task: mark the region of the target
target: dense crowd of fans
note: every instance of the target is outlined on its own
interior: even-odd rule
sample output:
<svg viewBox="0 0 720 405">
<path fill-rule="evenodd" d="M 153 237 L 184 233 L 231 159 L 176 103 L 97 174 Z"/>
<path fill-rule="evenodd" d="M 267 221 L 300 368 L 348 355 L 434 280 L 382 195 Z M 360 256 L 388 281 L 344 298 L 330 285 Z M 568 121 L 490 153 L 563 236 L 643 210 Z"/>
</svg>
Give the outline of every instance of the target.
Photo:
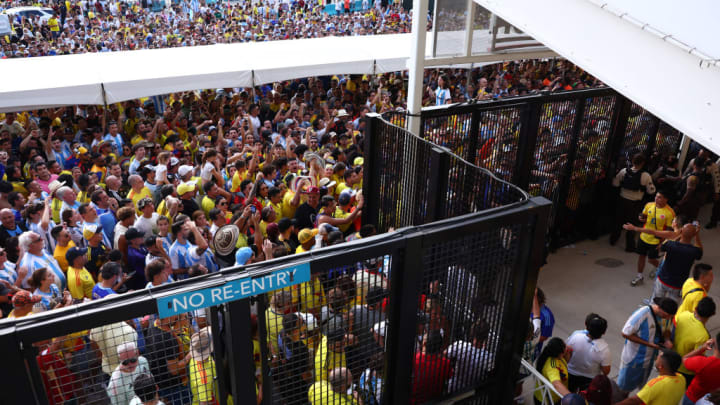
<svg viewBox="0 0 720 405">
<path fill-rule="evenodd" d="M 173 2 L 171 7 L 155 9 L 150 2 L 116 2 L 91 0 L 76 2 L 59 2 L 53 5 L 54 16 L 44 22 L 39 16 L 26 18 L 16 14 L 12 20 L 13 34 L 3 39 L 0 57 L 5 58 L 148 49 L 256 41 L 265 41 L 345 35 L 369 35 L 410 32 L 410 15 L 399 6 L 380 2 L 371 7 L 365 1 L 361 10 L 351 12 L 343 10 L 333 15 L 324 12 L 324 6 L 314 1 L 215 2 L 206 4 L 191 1 Z M 17 2 L 5 2 L 2 7 L 9 8 Z"/>
<path fill-rule="evenodd" d="M 129 101 L 107 107 L 77 106 L 0 115 L 0 303 L 3 317 L 15 318 L 140 289 L 150 289 L 179 280 L 371 236 L 376 228 L 362 222 L 365 115 L 406 109 L 406 74 L 401 73 L 307 78 L 246 89 L 234 88 L 188 92 Z M 626 248 L 639 252 L 637 284 L 642 283 L 646 257 L 658 270 L 653 298 L 630 317 L 621 331 L 626 338 L 617 382 L 608 380 L 611 353 L 602 338 L 608 323 L 596 313 L 587 316 L 585 329 L 574 332 L 565 342 L 552 336 L 553 317 L 539 289 L 536 297 L 525 355 L 569 402 L 579 390 L 592 404 L 718 403 L 720 352 L 703 325 L 715 314 L 715 303 L 706 295 L 712 281 L 712 267 L 703 263 L 697 218 L 700 205 L 714 199 L 711 229 L 719 218 L 720 181 L 714 156 L 702 150 L 685 174 L 677 172 L 677 159 L 669 158 L 651 174 L 643 171 L 644 159 L 639 155 L 613 179 L 620 192 L 614 244 L 622 228 L 642 234 L 637 242 L 629 232 Z M 397 5 L 363 4 L 363 10 L 329 16 L 313 2 L 195 5 L 184 3 L 153 12 L 151 3 L 86 2 L 58 4 L 50 21 L 12 18 L 15 34 L 2 38 L 0 57 L 10 58 L 341 35 L 366 35 L 409 31 L 410 15 Z M 288 404 L 381 403 L 389 265 L 381 258 L 348 266 L 331 275 L 271 294 L 264 318 L 274 401 Z M 161 319 L 151 316 L 116 323 L 39 343 L 38 359 L 50 404 L 72 401 L 120 404 L 152 404 L 217 403 L 217 373 L 207 313 L 200 311 Z M 424 104 L 433 105 L 603 86 L 600 82 L 567 61 L 517 61 L 468 70 L 426 71 Z M 412 396 L 416 404 L 468 386 L 468 370 L 491 361 L 486 346 L 493 335 L 481 321 L 468 326 L 465 339 L 451 342 L 444 304 L 432 285 L 420 304 Z M 565 165 L 557 139 L 568 139 L 570 111 L 558 105 L 547 111 L 554 123 L 539 135 L 549 146 L 532 176 L 532 187 L 548 189 L 550 165 Z M 493 133 L 504 120 L 490 115 L 480 128 L 490 146 L 479 152 L 477 163 L 489 166 L 507 135 Z M 262 399 L 261 347 L 256 315 L 252 320 L 258 400 Z M 512 160 L 507 158 L 493 169 L 507 179 Z M 434 142 L 454 147 L 443 133 L 428 133 Z M 609 130 L 597 121 L 597 138 Z M 653 365 L 661 376 L 647 382 Z M 654 194 L 654 201 L 642 206 L 646 193 Z M 622 399 L 636 388 L 643 388 L 633 397 Z M 594 140 L 586 139 L 588 154 Z M 589 169 L 584 176 L 600 176 Z"/>
</svg>

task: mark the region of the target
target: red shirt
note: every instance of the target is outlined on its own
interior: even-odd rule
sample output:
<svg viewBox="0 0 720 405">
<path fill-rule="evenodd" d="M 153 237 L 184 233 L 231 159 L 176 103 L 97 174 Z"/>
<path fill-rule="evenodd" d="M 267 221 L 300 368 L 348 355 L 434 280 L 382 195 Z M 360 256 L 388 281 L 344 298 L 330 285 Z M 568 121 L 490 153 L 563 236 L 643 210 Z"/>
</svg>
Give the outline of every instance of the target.
<svg viewBox="0 0 720 405">
<path fill-rule="evenodd" d="M 48 401 L 51 405 L 62 404 L 73 397 L 76 386 L 73 374 L 69 371 L 63 358 L 60 353 L 56 352 L 49 353 L 46 348 L 37 358 L 38 363 L 46 390 Z"/>
<path fill-rule="evenodd" d="M 443 390 L 444 383 L 453 375 L 452 367 L 449 359 L 440 354 L 431 354 L 417 353 L 414 360 L 413 373 L 412 394 L 410 402 L 411 405 L 424 403 L 441 395 Z"/>
<path fill-rule="evenodd" d="M 696 402 L 706 394 L 714 391 L 720 388 L 720 359 L 714 356 L 706 357 L 701 355 L 692 357 L 685 360 L 684 364 L 687 369 L 696 373 L 696 374 L 686 392 L 686 394 L 691 401 Z"/>
</svg>

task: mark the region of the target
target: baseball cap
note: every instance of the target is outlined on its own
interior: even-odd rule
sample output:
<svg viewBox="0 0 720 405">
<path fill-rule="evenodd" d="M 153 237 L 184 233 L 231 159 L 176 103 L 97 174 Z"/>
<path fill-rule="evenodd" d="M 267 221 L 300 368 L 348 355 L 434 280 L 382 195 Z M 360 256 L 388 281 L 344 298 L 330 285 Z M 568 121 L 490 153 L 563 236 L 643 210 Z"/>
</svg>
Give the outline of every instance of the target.
<svg viewBox="0 0 720 405">
<path fill-rule="evenodd" d="M 362 157 L 356 157 L 353 161 L 353 166 L 362 166 L 364 163 L 364 158 Z"/>
<path fill-rule="evenodd" d="M 187 182 L 185 183 L 181 183 L 177 188 L 177 194 L 180 196 L 185 194 L 186 193 L 191 192 L 195 190 L 195 183 L 193 182 Z"/>
<path fill-rule="evenodd" d="M 89 240 L 94 236 L 102 231 L 102 227 L 94 224 L 90 224 L 90 225 L 85 226 L 83 230 L 83 235 L 85 239 Z"/>
<path fill-rule="evenodd" d="M 278 221 L 278 229 L 280 233 L 284 232 L 292 226 L 292 222 L 290 218 L 283 218 Z"/>
<path fill-rule="evenodd" d="M 298 239 L 301 244 L 307 243 L 308 242 L 312 240 L 318 233 L 318 229 L 313 229 L 305 228 L 300 231 L 298 235 Z"/>
<path fill-rule="evenodd" d="M 126 240 L 130 241 L 131 240 L 138 238 L 142 238 L 145 236 L 144 235 L 141 231 L 136 228 L 132 227 L 130 227 L 126 232 L 125 234 Z"/>
<path fill-rule="evenodd" d="M 306 193 L 311 194 L 318 194 L 320 193 L 320 189 L 318 187 L 314 186 L 311 187 L 310 186 L 306 192 Z"/>
<path fill-rule="evenodd" d="M 183 165 L 179 167 L 177 173 L 182 177 L 183 177 L 194 170 L 193 166 L 185 165 Z"/>
<path fill-rule="evenodd" d="M 170 166 L 174 166 L 178 164 L 179 164 L 179 160 L 175 157 L 171 157 L 170 162 Z"/>
<path fill-rule="evenodd" d="M 338 198 L 338 204 L 341 205 L 345 205 L 350 203 L 352 199 L 352 198 L 355 194 L 355 190 L 350 190 L 350 191 L 346 189 L 342 192 L 340 194 Z"/>
<path fill-rule="evenodd" d="M 235 265 L 245 265 L 250 258 L 251 258 L 253 253 L 251 248 L 247 247 L 239 248 L 235 255 L 235 261 L 236 259 Z"/>
<path fill-rule="evenodd" d="M 41 296 L 34 296 L 29 292 L 25 290 L 21 290 L 16 293 L 15 294 L 12 299 L 12 303 L 14 307 L 21 307 L 23 306 L 37 303 L 41 301 Z"/>
<path fill-rule="evenodd" d="M 65 255 L 66 259 L 71 266 L 72 264 L 76 258 L 83 256 L 87 253 L 87 248 L 73 247 L 69 249 L 68 250 Z"/>
</svg>

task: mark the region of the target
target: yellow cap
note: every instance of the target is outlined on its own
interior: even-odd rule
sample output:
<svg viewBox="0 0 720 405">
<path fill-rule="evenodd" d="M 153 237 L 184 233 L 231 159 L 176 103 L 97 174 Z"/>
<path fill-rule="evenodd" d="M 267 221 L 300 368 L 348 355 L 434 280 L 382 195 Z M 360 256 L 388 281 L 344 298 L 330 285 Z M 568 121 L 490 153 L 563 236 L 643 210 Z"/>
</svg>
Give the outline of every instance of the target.
<svg viewBox="0 0 720 405">
<path fill-rule="evenodd" d="M 298 235 L 298 239 L 301 244 L 304 244 L 312 240 L 318 233 L 318 229 L 313 229 L 305 228 L 300 231 Z"/>
<path fill-rule="evenodd" d="M 181 184 L 177 186 L 177 194 L 180 196 L 185 194 L 186 193 L 190 192 L 195 191 L 195 183 L 193 182 L 189 182 L 185 183 L 181 183 Z"/>
</svg>

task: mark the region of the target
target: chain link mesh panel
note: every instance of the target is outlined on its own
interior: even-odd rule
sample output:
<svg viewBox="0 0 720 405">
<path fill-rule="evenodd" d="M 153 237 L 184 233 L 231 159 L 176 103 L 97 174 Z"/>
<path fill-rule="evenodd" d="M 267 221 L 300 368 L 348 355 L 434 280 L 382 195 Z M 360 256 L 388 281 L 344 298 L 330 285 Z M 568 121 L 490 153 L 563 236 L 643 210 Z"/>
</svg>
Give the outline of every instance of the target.
<svg viewBox="0 0 720 405">
<path fill-rule="evenodd" d="M 488 171 L 473 165 L 455 156 L 450 156 L 447 190 L 438 190 L 447 193 L 442 199 L 440 218 L 450 218 L 456 216 L 512 204 L 526 199 L 527 195 L 511 184 L 495 177 Z"/>
<path fill-rule="evenodd" d="M 518 256 L 519 247 L 517 242 L 521 226 L 513 225 L 433 244 L 423 250 L 423 260 L 421 294 L 418 301 L 414 363 L 413 363 L 411 403 L 420 404 L 456 395 L 492 381 L 495 362 L 503 332 L 503 311 L 508 303 L 511 287 L 510 278 Z"/>
<path fill-rule="evenodd" d="M 591 202 L 597 189 L 596 185 L 606 176 L 606 158 L 608 150 L 608 143 L 612 126 L 611 122 L 616 102 L 616 96 L 587 98 L 579 131 L 576 154 L 570 178 L 568 196 L 564 205 L 571 211 L 577 211 L 581 205 L 585 205 Z"/>
<path fill-rule="evenodd" d="M 451 153 L 441 150 L 428 141 L 420 138 L 383 120 L 378 120 L 373 127 L 372 140 L 378 161 L 382 162 L 376 182 L 378 189 L 373 195 L 378 195 L 379 203 L 377 228 L 382 231 L 387 229 L 427 223 L 439 218 L 447 218 L 522 201 L 528 198 L 526 194 L 503 178 L 497 179 L 491 172 L 476 166 Z M 430 137 L 436 141 L 454 145 L 459 148 L 465 147 L 467 136 L 461 140 L 457 135 L 470 125 L 471 114 L 439 119 L 425 119 L 425 127 L 434 126 L 436 130 Z M 517 139 L 514 135 L 506 141 L 509 157 L 502 157 L 508 166 L 513 164 L 517 149 Z M 506 128 L 508 124 L 502 119 L 499 127 Z M 507 116 L 508 112 L 502 112 L 501 116 Z M 508 175 L 513 176 L 511 166 Z"/>
<path fill-rule="evenodd" d="M 383 372 L 385 364 L 386 307 L 389 303 L 389 279 L 392 255 L 385 255 L 356 262 L 344 263 L 340 262 L 327 272 L 313 274 L 311 281 L 269 294 L 269 305 L 263 318 L 266 324 L 270 371 L 272 379 L 274 404 L 330 404 L 355 396 L 362 398 L 365 403 L 380 403 L 383 391 Z M 358 394 L 345 395 L 345 391 L 350 388 Z"/>
<path fill-rule="evenodd" d="M 671 126 L 664 122 L 660 122 L 657 134 L 656 133 L 655 153 L 662 158 L 676 154 L 680 147 L 682 139 L 682 133 Z"/>
<path fill-rule="evenodd" d="M 449 116 L 433 117 L 428 117 L 424 119 L 423 134 L 423 139 L 430 141 L 434 144 L 448 148 L 454 153 L 464 159 L 469 159 L 470 135 L 470 130 L 472 119 L 472 112 L 453 114 Z"/>
<path fill-rule="evenodd" d="M 630 111 L 621 149 L 618 158 L 619 167 L 624 167 L 627 163 L 632 161 L 632 157 L 637 153 L 647 154 L 648 149 L 651 138 L 654 134 L 651 132 L 657 122 L 657 118 L 645 109 L 635 103 L 631 103 Z"/>
<path fill-rule="evenodd" d="M 495 110 L 481 111 L 478 132 L 478 149 L 475 164 L 488 169 L 501 179 L 509 182 L 513 180 L 513 173 L 518 156 L 518 146 L 521 127 L 520 113 L 522 109 L 509 107 Z"/>
<path fill-rule="evenodd" d="M 549 222 L 553 223 L 556 211 L 556 207 L 560 197 L 560 186 L 565 180 L 567 171 L 568 155 L 571 146 L 573 122 L 575 114 L 575 101 L 570 100 L 561 102 L 546 103 L 541 106 L 541 114 L 539 122 L 537 139 L 533 156 L 533 164 L 531 169 L 528 192 L 534 196 L 543 196 L 553 202 L 553 208 Z"/>
<path fill-rule="evenodd" d="M 156 396 L 166 404 L 212 403 L 219 400 L 217 367 L 223 365 L 213 348 L 213 339 L 209 321 L 209 308 L 190 313 L 159 319 L 155 314 L 100 326 L 35 343 L 38 354 L 36 358 L 49 404 L 65 404 L 69 403 L 122 405 L 150 400 Z"/>
<path fill-rule="evenodd" d="M 429 183 L 431 175 L 429 163 L 433 146 L 419 138 L 413 136 L 403 129 L 383 123 L 382 128 L 378 128 L 378 133 L 373 137 L 382 169 L 377 180 L 380 200 L 377 227 L 381 232 L 392 227 L 398 228 L 411 225 L 427 223 L 433 219 L 427 216 L 429 200 Z"/>
</svg>

